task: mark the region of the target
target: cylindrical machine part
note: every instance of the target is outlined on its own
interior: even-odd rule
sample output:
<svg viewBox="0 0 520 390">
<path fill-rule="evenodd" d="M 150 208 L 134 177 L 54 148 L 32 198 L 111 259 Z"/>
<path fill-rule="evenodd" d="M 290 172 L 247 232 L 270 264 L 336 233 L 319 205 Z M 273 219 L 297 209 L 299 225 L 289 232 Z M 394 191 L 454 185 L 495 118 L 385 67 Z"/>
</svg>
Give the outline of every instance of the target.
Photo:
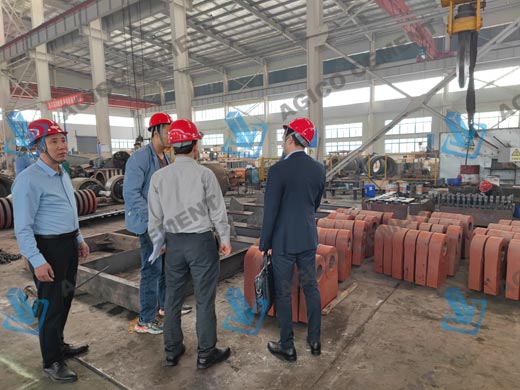
<svg viewBox="0 0 520 390">
<path fill-rule="evenodd" d="M 105 190 L 110 191 L 112 199 L 117 202 L 120 203 L 124 203 L 123 194 L 123 184 L 124 176 L 122 175 L 115 175 L 117 176 L 112 176 L 105 184 Z"/>
</svg>

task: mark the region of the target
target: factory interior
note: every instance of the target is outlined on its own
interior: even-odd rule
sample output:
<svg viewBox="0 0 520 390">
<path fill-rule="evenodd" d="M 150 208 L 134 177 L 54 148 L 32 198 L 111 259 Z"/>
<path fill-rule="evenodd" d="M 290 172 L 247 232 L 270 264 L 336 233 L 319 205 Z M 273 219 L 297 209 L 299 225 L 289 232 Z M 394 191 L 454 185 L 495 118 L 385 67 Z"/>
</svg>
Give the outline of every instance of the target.
<svg viewBox="0 0 520 390">
<path fill-rule="evenodd" d="M 520 0 L 0 0 L 0 250 L 0 390 L 98 389 L 187 389 L 520 390 L 520 138 Z M 166 173 L 186 166 L 182 138 L 175 138 L 175 123 L 194 124 L 195 170 L 215 178 L 224 201 L 231 246 L 229 253 L 221 250 L 215 299 L 217 347 L 230 347 L 230 355 L 203 367 L 202 335 L 202 293 L 193 270 L 187 280 L 181 323 L 185 347 L 173 365 L 165 349 L 169 317 L 154 294 L 154 322 L 144 321 L 143 274 L 145 266 L 143 237 L 156 246 L 150 222 L 139 232 L 131 222 L 136 217 L 129 187 L 139 181 L 146 213 L 155 206 L 146 203 L 149 190 L 188 194 L 197 188 L 196 177 L 173 185 Z M 296 266 L 289 290 L 296 357 L 272 352 L 269 342 L 281 340 L 279 286 L 270 298 L 278 303 L 265 307 L 256 282 L 266 269 L 267 249 L 277 249 L 267 243 L 265 223 L 270 223 L 275 177 L 294 158 L 288 146 L 297 143 L 325 172 L 311 231 L 318 238 L 311 264 L 321 306 L 320 353 L 308 338 L 312 321 L 306 282 Z M 46 164 L 59 172 L 52 178 L 70 185 L 80 255 L 62 342 L 88 345 L 88 350 L 56 361 L 70 373 L 50 372 L 43 353 L 53 308 L 42 291 L 48 284 L 32 276 L 45 261 L 41 241 L 61 239 L 70 231 L 59 204 L 52 212 L 50 194 L 68 189 L 37 187 L 45 175 L 35 176 Z M 186 249 L 171 244 L 169 235 L 182 236 L 183 222 L 179 218 L 173 233 L 167 230 L 162 276 L 166 275 L 166 303 L 172 295 L 167 262 Z M 136 160 L 154 147 L 161 167 L 146 180 Z M 53 135 L 65 136 L 67 151 L 58 162 L 48 141 Z M 283 196 L 301 196 L 286 181 Z M 223 240 L 210 208 L 211 229 Z M 299 232 L 298 222 L 284 220 L 283 225 Z M 50 124 L 43 134 L 34 129 L 43 121 Z M 304 117 L 311 133 L 297 130 Z M 30 214 L 45 204 L 48 212 Z M 90 250 L 86 257 L 82 253 L 82 240 Z M 166 187 L 152 187 L 162 178 Z"/>
</svg>

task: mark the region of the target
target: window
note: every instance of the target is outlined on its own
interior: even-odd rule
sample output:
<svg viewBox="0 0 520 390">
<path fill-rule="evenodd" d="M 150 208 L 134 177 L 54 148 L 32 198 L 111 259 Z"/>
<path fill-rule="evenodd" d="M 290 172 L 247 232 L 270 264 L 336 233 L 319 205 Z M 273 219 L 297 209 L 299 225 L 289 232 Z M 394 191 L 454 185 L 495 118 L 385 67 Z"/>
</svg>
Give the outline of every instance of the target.
<svg viewBox="0 0 520 390">
<path fill-rule="evenodd" d="M 348 142 L 327 142 L 326 145 L 326 154 L 341 152 L 347 152 L 352 151 L 358 148 L 362 145 L 362 141 L 352 141 Z"/>
<path fill-rule="evenodd" d="M 423 95 L 429 91 L 443 79 L 442 77 L 436 77 L 432 78 L 420 79 L 402 82 L 393 83 L 394 86 L 413 97 Z M 405 98 L 405 96 L 397 91 L 393 88 L 386 84 L 384 85 L 379 85 L 375 87 L 375 94 L 374 101 L 380 101 L 391 100 Z M 442 88 L 441 90 L 436 93 L 442 93 Z"/>
<path fill-rule="evenodd" d="M 28 122 L 30 122 L 34 120 L 41 119 L 41 114 L 39 110 L 23 110 L 25 111 L 21 111 L 21 113 L 24 119 Z"/>
<path fill-rule="evenodd" d="M 96 125 L 96 116 L 92 114 L 75 114 L 71 115 L 68 115 L 65 121 L 68 124 L 91 125 Z M 130 127 L 133 127 L 133 123 L 132 121 L 132 126 Z"/>
<path fill-rule="evenodd" d="M 283 147 L 281 145 L 277 145 L 277 156 L 280 157 L 282 156 L 283 152 Z"/>
<path fill-rule="evenodd" d="M 351 104 L 368 103 L 370 100 L 370 87 L 366 87 L 362 88 L 340 91 L 331 93 L 323 99 L 323 107 L 329 107 L 351 105 Z"/>
<path fill-rule="evenodd" d="M 427 142 L 427 138 L 414 138 L 404 139 L 398 138 L 396 139 L 390 139 L 385 140 L 385 153 L 401 153 L 420 152 L 426 150 Z"/>
<path fill-rule="evenodd" d="M 520 84 L 520 67 L 507 67 L 505 68 L 501 68 L 479 71 L 475 72 L 474 79 L 475 77 L 475 89 L 488 88 L 517 85 Z M 467 87 L 467 82 L 465 88 L 460 88 L 458 84 L 458 79 L 454 79 L 449 84 L 448 88 L 449 92 L 453 92 L 466 91 Z"/>
<path fill-rule="evenodd" d="M 282 143 L 283 141 L 283 137 L 285 130 L 283 129 L 277 129 L 277 142 Z"/>
<path fill-rule="evenodd" d="M 432 117 L 419 117 L 417 118 L 405 118 L 397 125 L 388 132 L 387 135 L 398 135 L 409 134 L 432 133 Z M 385 126 L 389 124 L 392 120 L 385 120 Z"/>
<path fill-rule="evenodd" d="M 488 129 L 493 128 L 518 128 L 520 121 L 520 112 L 516 111 L 515 113 L 505 111 L 503 112 L 492 112 L 476 113 L 474 119 L 474 123 L 479 124 L 485 124 Z M 467 115 L 462 115 L 462 117 L 467 124 Z"/>
<path fill-rule="evenodd" d="M 348 138 L 357 138 L 362 137 L 362 122 L 346 124 L 333 125 L 329 125 L 325 126 L 325 136 L 327 139 Z"/>
<path fill-rule="evenodd" d="M 217 133 L 213 134 L 205 134 L 202 140 L 202 144 L 206 146 L 214 146 L 223 145 L 224 143 L 224 134 L 222 133 Z"/>
<path fill-rule="evenodd" d="M 135 118 L 131 117 L 110 116 L 109 117 L 109 122 L 110 126 L 127 127 L 133 128 L 134 126 L 134 119 Z"/>
<path fill-rule="evenodd" d="M 221 108 L 217 108 L 202 110 L 194 110 L 194 115 L 196 123 L 197 122 L 225 119 L 225 112 L 224 107 L 219 107 Z"/>
<path fill-rule="evenodd" d="M 264 104 L 263 102 L 260 102 L 256 103 L 241 105 L 230 105 L 229 110 L 229 112 L 238 112 L 244 115 L 252 116 L 257 115 L 263 115 L 264 113 Z"/>
<path fill-rule="evenodd" d="M 294 101 L 293 103 L 294 98 L 289 98 L 287 99 L 275 100 L 269 101 L 268 106 L 269 110 L 269 114 L 278 113 L 282 112 L 282 107 L 284 106 L 288 106 L 292 111 L 294 106 L 293 107 Z"/>
<path fill-rule="evenodd" d="M 131 139 L 112 139 L 111 142 L 112 149 L 113 151 L 126 150 L 130 150 L 134 149 L 134 146 L 135 140 Z"/>
</svg>

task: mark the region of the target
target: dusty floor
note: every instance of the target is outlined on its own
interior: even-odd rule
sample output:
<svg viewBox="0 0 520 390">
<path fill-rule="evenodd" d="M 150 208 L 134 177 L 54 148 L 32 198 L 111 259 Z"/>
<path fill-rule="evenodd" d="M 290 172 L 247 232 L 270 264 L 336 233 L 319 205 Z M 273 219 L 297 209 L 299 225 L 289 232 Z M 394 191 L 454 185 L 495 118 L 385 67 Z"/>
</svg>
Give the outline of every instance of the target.
<svg viewBox="0 0 520 390">
<path fill-rule="evenodd" d="M 474 390 L 479 389 L 520 389 L 520 306 L 517 302 L 470 292 L 465 289 L 467 263 L 463 263 L 456 277 L 449 280 L 447 285 L 438 290 L 416 286 L 374 273 L 371 261 L 354 270 L 352 275 L 339 289 L 344 290 L 355 284 L 355 289 L 322 320 L 322 355 L 318 358 L 312 356 L 305 345 L 306 327 L 302 324 L 295 324 L 296 346 L 299 358 L 296 364 L 283 363 L 270 355 L 266 348 L 267 341 L 278 339 L 277 320 L 268 317 L 264 320 L 260 333 L 255 336 L 224 330 L 221 325 L 231 309 L 224 295 L 230 287 L 243 288 L 242 273 L 220 283 L 217 298 L 219 345 L 232 347 L 232 356 L 228 361 L 204 371 L 196 370 L 195 313 L 182 317 L 187 350 L 177 367 L 163 367 L 162 337 L 128 332 L 137 314 L 80 292 L 74 302 L 66 331 L 68 342 L 90 342 L 90 352 L 80 360 L 73 360 L 70 364 L 79 373 L 80 381 L 70 385 L 57 385 L 41 375 L 40 358 L 37 337 L 0 328 L 0 389 L 113 389 L 117 388 L 140 389 L 315 389 L 396 389 L 411 390 L 434 389 Z M 480 330 L 475 336 L 442 329 L 441 325 L 450 307 L 443 294 L 449 286 L 460 288 L 466 298 L 484 299 L 488 302 Z M 21 261 L 0 266 L 0 319 L 3 323 L 10 308 L 5 295 L 10 287 L 23 287 L 31 281 L 29 273 L 23 270 Z M 82 228 L 84 236 L 120 229 L 122 222 L 121 217 L 90 223 Z M 17 246 L 11 231 L 0 231 L 0 248 L 17 253 Z M 195 305 L 192 296 L 186 302 Z"/>
</svg>

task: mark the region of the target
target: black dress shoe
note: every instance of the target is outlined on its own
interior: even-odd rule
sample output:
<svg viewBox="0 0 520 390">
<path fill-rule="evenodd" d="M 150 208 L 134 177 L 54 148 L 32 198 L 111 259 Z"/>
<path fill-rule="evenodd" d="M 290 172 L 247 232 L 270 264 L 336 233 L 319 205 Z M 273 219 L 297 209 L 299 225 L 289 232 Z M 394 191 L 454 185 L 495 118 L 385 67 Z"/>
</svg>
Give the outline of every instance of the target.
<svg viewBox="0 0 520 390">
<path fill-rule="evenodd" d="M 44 373 L 54 381 L 64 383 L 73 382 L 77 381 L 77 374 L 66 366 L 65 362 L 55 362 L 49 367 L 43 369 Z"/>
<path fill-rule="evenodd" d="M 269 341 L 267 347 L 268 345 L 268 349 L 273 355 L 282 360 L 290 362 L 293 362 L 297 360 L 297 356 L 296 351 L 294 347 L 288 348 L 286 349 L 282 348 L 281 343 L 279 342 Z"/>
<path fill-rule="evenodd" d="M 312 342 L 308 340 L 307 341 L 309 346 L 311 350 L 311 354 L 317 356 L 319 356 L 321 353 L 321 343 L 318 341 Z"/>
<path fill-rule="evenodd" d="M 68 359 L 73 357 L 87 352 L 89 347 L 88 344 L 76 345 L 72 345 L 64 342 L 63 347 L 63 355 L 64 359 Z"/>
<path fill-rule="evenodd" d="M 183 343 L 180 349 L 177 353 L 167 355 L 166 360 L 166 366 L 175 366 L 177 365 L 180 358 L 185 352 L 185 346 Z"/>
<path fill-rule="evenodd" d="M 217 363 L 224 361 L 229 358 L 230 354 L 230 347 L 224 348 L 215 348 L 207 354 L 201 355 L 199 353 L 197 360 L 197 368 L 204 369 L 208 368 Z"/>
</svg>

